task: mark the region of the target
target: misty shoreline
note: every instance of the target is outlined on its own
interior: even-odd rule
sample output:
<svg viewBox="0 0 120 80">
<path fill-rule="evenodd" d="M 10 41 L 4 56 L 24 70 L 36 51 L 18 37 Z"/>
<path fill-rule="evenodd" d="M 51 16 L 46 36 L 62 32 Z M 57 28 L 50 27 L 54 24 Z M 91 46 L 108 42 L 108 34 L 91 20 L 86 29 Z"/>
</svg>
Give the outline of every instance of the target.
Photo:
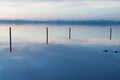
<svg viewBox="0 0 120 80">
<path fill-rule="evenodd" d="M 120 26 L 120 21 L 114 20 L 0 20 L 0 24 L 15 24 L 19 25 L 28 24 L 40 24 L 55 25 L 80 25 L 95 26 Z"/>
</svg>

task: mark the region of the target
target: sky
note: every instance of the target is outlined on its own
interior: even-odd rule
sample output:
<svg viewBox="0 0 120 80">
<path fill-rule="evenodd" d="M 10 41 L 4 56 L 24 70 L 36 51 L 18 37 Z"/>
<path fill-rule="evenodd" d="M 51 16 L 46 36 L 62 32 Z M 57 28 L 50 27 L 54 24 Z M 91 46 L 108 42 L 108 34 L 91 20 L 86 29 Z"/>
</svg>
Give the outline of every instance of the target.
<svg viewBox="0 0 120 80">
<path fill-rule="evenodd" d="M 120 20 L 120 15 L 119 17 L 120 11 L 120 0 L 0 0 L 0 19 L 19 19 L 36 20 L 60 20 L 58 19 L 67 20 L 86 20 L 101 19 Z"/>
</svg>

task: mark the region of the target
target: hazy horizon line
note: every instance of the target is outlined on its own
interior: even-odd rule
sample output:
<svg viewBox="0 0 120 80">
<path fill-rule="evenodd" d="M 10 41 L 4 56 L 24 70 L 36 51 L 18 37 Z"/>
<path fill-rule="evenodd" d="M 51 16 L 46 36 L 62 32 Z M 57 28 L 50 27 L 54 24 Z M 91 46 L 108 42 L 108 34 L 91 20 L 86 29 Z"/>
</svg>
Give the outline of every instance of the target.
<svg viewBox="0 0 120 80">
<path fill-rule="evenodd" d="M 110 21 L 120 21 L 119 19 L 0 19 L 1 20 L 5 20 L 3 21 L 7 20 L 5 21 L 9 20 L 13 21 L 17 20 L 30 21 L 60 21 L 58 20 L 63 21 L 85 21 L 92 20 L 90 21 L 94 20 L 99 21 L 97 20 Z"/>
<path fill-rule="evenodd" d="M 64 20 L 60 19 L 52 20 L 32 20 L 18 19 L 0 19 L 0 24 L 43 24 L 58 25 L 92 25 L 93 27 L 93 25 L 108 26 L 118 26 L 119 25 L 120 27 L 120 20 L 109 20 L 105 19 L 93 20 Z"/>
</svg>

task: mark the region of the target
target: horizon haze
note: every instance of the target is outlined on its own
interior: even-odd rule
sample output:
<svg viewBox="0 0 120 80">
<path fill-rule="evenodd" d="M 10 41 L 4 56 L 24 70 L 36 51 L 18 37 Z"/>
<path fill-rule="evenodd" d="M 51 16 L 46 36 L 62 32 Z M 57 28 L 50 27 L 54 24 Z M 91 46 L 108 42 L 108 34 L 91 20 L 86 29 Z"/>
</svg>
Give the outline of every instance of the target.
<svg viewBox="0 0 120 80">
<path fill-rule="evenodd" d="M 60 20 L 58 19 L 67 20 L 97 20 L 101 19 L 114 20 L 120 20 L 120 15 L 119 17 L 120 11 L 120 0 L 0 0 L 0 19 L 17 19 L 34 20 Z"/>
</svg>

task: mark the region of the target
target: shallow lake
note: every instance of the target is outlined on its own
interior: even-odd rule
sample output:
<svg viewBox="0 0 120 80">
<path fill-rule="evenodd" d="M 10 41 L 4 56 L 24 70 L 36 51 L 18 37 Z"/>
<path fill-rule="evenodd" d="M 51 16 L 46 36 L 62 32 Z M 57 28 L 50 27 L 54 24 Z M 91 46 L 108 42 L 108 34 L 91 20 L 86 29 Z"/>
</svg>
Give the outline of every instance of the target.
<svg viewBox="0 0 120 80">
<path fill-rule="evenodd" d="M 65 25 L 0 25 L 0 80 L 120 80 L 120 30 L 120 26 L 95 26 Z M 12 53 L 9 52 L 9 27 L 11 27 L 12 39 Z M 46 44 L 46 27 L 48 27 L 48 44 Z M 112 38 L 110 41 L 110 28 L 112 28 Z M 71 28 L 71 39 L 69 39 L 69 28 Z"/>
<path fill-rule="evenodd" d="M 12 40 L 13 44 L 15 42 L 30 42 L 35 43 L 33 42 L 37 43 L 35 42 L 41 43 L 45 43 L 46 41 L 46 27 L 48 27 L 48 37 L 49 43 L 61 43 L 66 44 L 64 43 L 73 44 L 91 44 L 95 45 L 93 44 L 108 45 L 119 45 L 120 43 L 120 27 L 118 26 L 106 27 L 108 26 L 76 26 L 72 25 L 74 26 L 68 25 L 58 25 L 60 26 L 54 25 L 0 25 L 0 42 L 9 42 L 9 27 L 13 28 L 12 29 Z M 69 40 L 69 27 L 71 27 L 71 40 Z M 112 40 L 110 40 L 110 28 L 112 28 Z"/>
</svg>

